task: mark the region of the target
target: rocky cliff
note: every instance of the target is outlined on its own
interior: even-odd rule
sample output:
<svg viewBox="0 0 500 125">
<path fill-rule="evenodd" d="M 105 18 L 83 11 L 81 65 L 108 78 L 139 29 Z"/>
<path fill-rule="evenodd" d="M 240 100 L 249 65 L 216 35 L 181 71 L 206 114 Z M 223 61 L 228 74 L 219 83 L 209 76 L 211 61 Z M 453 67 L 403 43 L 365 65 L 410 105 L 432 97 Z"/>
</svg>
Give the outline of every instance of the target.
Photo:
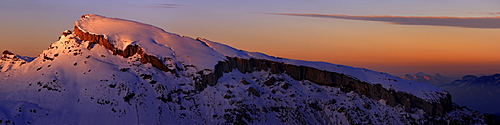
<svg viewBox="0 0 500 125">
<path fill-rule="evenodd" d="M 217 83 L 218 79 L 222 77 L 223 73 L 228 73 L 235 69 L 243 73 L 249 73 L 261 71 L 269 71 L 273 74 L 286 74 L 298 81 L 307 80 L 320 85 L 335 87 L 339 88 L 344 92 L 354 92 L 365 96 L 375 100 L 386 100 L 386 104 L 392 106 L 403 105 L 406 111 L 410 112 L 413 108 L 422 109 L 430 116 L 442 116 L 453 109 L 453 104 L 451 99 L 451 95 L 447 94 L 445 98 L 441 98 L 438 102 L 427 101 L 408 93 L 394 91 L 383 88 L 380 84 L 373 84 L 362 82 L 356 78 L 333 72 L 330 72 L 305 66 L 300 66 L 259 59 L 243 59 L 235 57 L 228 57 L 226 61 L 220 61 L 215 67 L 214 73 L 202 76 L 203 78 L 202 84 L 197 86 L 198 90 L 202 90 L 207 84 L 212 86 Z M 274 84 L 273 78 L 268 81 L 272 81 L 269 85 Z"/>
</svg>

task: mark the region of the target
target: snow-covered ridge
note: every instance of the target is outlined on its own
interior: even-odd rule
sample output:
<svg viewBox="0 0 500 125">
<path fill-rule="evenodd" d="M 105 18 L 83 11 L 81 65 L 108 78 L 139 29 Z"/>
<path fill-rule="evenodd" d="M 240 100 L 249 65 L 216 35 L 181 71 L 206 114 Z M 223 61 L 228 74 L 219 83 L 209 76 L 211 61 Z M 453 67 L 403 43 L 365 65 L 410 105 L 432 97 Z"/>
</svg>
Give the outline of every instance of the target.
<svg viewBox="0 0 500 125">
<path fill-rule="evenodd" d="M 84 15 L 82 20 L 77 21 L 73 32 L 68 30 L 63 32 L 58 41 L 53 43 L 35 59 L 7 72 L 0 72 L 0 123 L 11 124 L 168 124 L 447 124 L 480 124 L 485 122 L 480 113 L 457 108 L 445 92 L 431 87 L 425 84 L 400 79 L 385 73 L 322 62 L 315 62 L 278 58 L 259 53 L 242 51 L 226 45 L 200 38 L 193 39 L 166 32 L 153 26 L 136 22 L 93 15 Z M 98 34 L 92 27 L 99 29 L 100 25 L 119 26 L 118 24 L 130 25 L 134 28 L 116 28 L 116 30 L 148 31 L 155 34 L 146 34 L 118 33 L 105 28 Z M 6 57 L 14 57 L 11 53 Z M 125 40 L 116 38 L 130 38 Z M 118 44 L 123 45 L 120 49 Z"/>
<path fill-rule="evenodd" d="M 229 46 L 203 39 L 196 39 L 185 37 L 175 34 L 166 32 L 160 28 L 150 25 L 128 20 L 106 17 L 93 14 L 83 15 L 81 20 L 75 22 L 75 26 L 80 30 L 93 34 L 103 35 L 107 39 L 117 48 L 123 50 L 129 45 L 137 45 L 143 49 L 145 53 L 156 56 L 160 59 L 165 58 L 170 58 L 175 62 L 182 62 L 183 65 L 192 65 L 196 66 L 198 70 L 209 69 L 213 69 L 215 64 L 219 61 L 224 61 L 228 57 L 236 57 L 244 59 L 254 58 L 257 59 L 263 59 L 295 65 L 299 65 L 311 67 L 327 71 L 345 74 L 348 76 L 359 79 L 361 81 L 373 84 L 381 84 L 384 88 L 412 94 L 420 98 L 430 101 L 434 101 L 447 97 L 447 92 L 436 87 L 427 84 L 406 80 L 384 73 L 373 71 L 367 69 L 344 66 L 321 62 L 315 62 L 277 58 L 260 53 L 242 51 Z"/>
<path fill-rule="evenodd" d="M 33 57 L 21 56 L 13 53 L 7 50 L 6 50 L 4 51 L 3 51 L 1 56 L 0 59 L 0 72 L 5 72 L 14 69 L 32 61 L 34 59 Z"/>
<path fill-rule="evenodd" d="M 15 60 L 19 59 L 26 62 L 31 62 L 34 58 L 35 57 L 21 56 L 16 54 L 8 50 L 4 50 L 2 53 L 2 57 L 0 58 L 5 59 L 15 59 Z"/>
<path fill-rule="evenodd" d="M 75 22 L 75 26 L 86 33 L 103 35 L 116 49 L 124 50 L 129 45 L 137 45 L 141 47 L 145 53 L 161 58 L 168 58 L 177 59 L 173 61 L 180 61 L 187 65 L 195 65 L 202 69 L 208 69 L 214 65 L 220 60 L 224 60 L 225 56 L 208 47 L 204 44 L 191 38 L 181 36 L 163 31 L 162 29 L 146 24 L 115 18 L 110 18 L 92 14 L 82 16 L 81 20 Z"/>
</svg>

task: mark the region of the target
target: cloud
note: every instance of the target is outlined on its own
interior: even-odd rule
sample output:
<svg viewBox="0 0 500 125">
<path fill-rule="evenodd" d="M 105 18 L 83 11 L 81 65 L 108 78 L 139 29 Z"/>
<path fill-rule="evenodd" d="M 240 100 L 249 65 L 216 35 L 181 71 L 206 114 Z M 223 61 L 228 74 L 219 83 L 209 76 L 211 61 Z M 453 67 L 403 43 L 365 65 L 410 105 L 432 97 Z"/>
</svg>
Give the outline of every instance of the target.
<svg viewBox="0 0 500 125">
<path fill-rule="evenodd" d="M 154 7 L 165 8 L 179 8 L 177 7 L 182 6 L 184 5 L 174 4 L 155 4 Z"/>
<path fill-rule="evenodd" d="M 421 16 L 390 16 L 386 15 L 364 16 L 359 16 L 349 15 L 335 14 L 331 15 L 325 14 L 306 14 L 284 13 L 266 13 L 269 14 L 279 15 L 296 16 L 316 17 L 325 18 L 331 18 L 344 19 L 355 20 L 374 21 L 385 22 L 393 24 L 408 25 L 419 25 L 442 26 L 461 27 L 470 28 L 500 28 L 500 16 L 494 17 L 443 17 Z"/>
<path fill-rule="evenodd" d="M 467 12 L 470 14 L 475 14 L 488 15 L 500 15 L 500 12 Z"/>
</svg>

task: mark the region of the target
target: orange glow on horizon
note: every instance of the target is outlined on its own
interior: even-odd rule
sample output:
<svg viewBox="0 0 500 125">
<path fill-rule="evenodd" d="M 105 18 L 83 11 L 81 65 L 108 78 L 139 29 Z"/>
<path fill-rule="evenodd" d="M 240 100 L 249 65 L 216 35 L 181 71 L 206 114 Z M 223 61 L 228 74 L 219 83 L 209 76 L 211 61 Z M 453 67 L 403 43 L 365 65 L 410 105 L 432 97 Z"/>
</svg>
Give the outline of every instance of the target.
<svg viewBox="0 0 500 125">
<path fill-rule="evenodd" d="M 476 73 L 500 73 L 500 52 L 499 48 L 500 29 L 490 28 L 468 28 L 437 26 L 409 25 L 395 25 L 384 22 L 320 18 L 300 18 L 288 16 L 280 16 L 265 14 L 243 17 L 237 21 L 231 17 L 227 22 L 211 21 L 200 21 L 199 17 L 193 16 L 172 19 L 184 19 L 187 23 L 182 23 L 171 25 L 176 23 L 150 23 L 164 29 L 168 32 L 176 33 L 184 36 L 205 38 L 209 40 L 222 43 L 240 49 L 253 52 L 261 52 L 273 56 L 302 60 L 320 61 L 387 72 L 396 74 L 418 72 L 423 70 L 427 72 L 471 74 Z M 17 54 L 31 56 L 37 56 L 40 52 L 57 39 L 61 32 L 71 27 L 72 22 L 61 28 L 48 30 L 44 28 L 29 30 L 31 32 L 47 32 L 54 35 L 40 34 L 33 34 L 28 37 L 23 34 L 27 29 L 15 29 L 3 31 L 6 35 L 2 36 L 6 42 L 2 45 L 11 47 L 6 48 Z M 17 44 L 16 41 L 33 41 L 32 44 Z M 138 18 L 133 20 L 149 23 Z M 46 38 L 42 40 L 38 38 Z"/>
<path fill-rule="evenodd" d="M 283 15 L 302 16 L 329 16 L 348 17 L 364 17 L 373 18 L 371 17 L 378 18 L 382 18 L 386 17 L 393 18 L 413 18 L 430 19 L 499 19 L 500 17 L 500 16 L 486 17 L 461 17 L 443 16 L 401 16 L 383 15 L 354 15 L 336 14 L 326 14 L 308 13 L 303 14 L 285 13 L 266 13 L 269 14 Z"/>
<path fill-rule="evenodd" d="M 382 25 L 376 22 L 364 22 L 361 24 L 355 21 L 350 21 L 340 20 L 346 25 L 321 25 L 324 27 L 288 27 L 288 29 L 293 28 L 295 30 L 285 30 L 279 33 L 282 37 L 274 36 L 240 40 L 238 44 L 227 43 L 227 44 L 250 51 L 257 51 L 279 57 L 315 61 L 321 61 L 344 65 L 364 68 L 397 74 L 410 73 L 421 71 L 448 74 L 500 73 L 500 50 L 498 49 L 500 42 L 496 42 L 500 39 L 499 29 L 479 29 L 448 27 L 428 26 L 420 26 Z M 274 41 L 268 46 L 260 46 L 266 42 L 253 42 L 255 41 Z M 358 27 L 353 27 L 349 24 L 357 24 L 362 25 Z M 299 35 L 307 32 L 307 35 Z"/>
</svg>

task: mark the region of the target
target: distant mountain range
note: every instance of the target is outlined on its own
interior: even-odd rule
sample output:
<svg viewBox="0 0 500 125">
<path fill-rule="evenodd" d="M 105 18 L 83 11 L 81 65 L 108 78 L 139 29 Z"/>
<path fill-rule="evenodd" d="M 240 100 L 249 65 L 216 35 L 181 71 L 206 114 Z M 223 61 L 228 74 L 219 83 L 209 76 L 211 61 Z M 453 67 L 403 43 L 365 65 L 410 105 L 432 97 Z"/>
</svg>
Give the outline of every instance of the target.
<svg viewBox="0 0 500 125">
<path fill-rule="evenodd" d="M 445 77 L 441 75 L 438 73 L 434 75 L 427 74 L 422 72 L 417 72 L 419 73 L 411 74 L 407 74 L 401 77 L 401 78 L 415 81 L 419 82 L 426 83 L 439 87 L 439 86 L 446 85 L 457 79 L 455 78 L 449 77 Z"/>
<path fill-rule="evenodd" d="M 486 76 L 482 76 L 478 77 L 473 75 L 468 75 L 464 76 L 460 79 L 456 80 L 451 83 L 453 85 L 463 86 L 470 85 L 500 85 L 500 74 L 494 74 L 496 75 Z"/>
<path fill-rule="evenodd" d="M 434 75 L 425 74 L 425 73 L 420 72 L 413 74 L 405 74 L 402 78 L 430 84 L 434 85 L 451 93 L 453 101 L 458 104 L 466 106 L 472 109 L 487 113 L 500 114 L 500 74 L 496 74 L 488 76 L 482 76 L 466 75 L 459 79 L 452 80 L 453 78 L 448 77 L 444 77 L 438 74 Z"/>
</svg>

